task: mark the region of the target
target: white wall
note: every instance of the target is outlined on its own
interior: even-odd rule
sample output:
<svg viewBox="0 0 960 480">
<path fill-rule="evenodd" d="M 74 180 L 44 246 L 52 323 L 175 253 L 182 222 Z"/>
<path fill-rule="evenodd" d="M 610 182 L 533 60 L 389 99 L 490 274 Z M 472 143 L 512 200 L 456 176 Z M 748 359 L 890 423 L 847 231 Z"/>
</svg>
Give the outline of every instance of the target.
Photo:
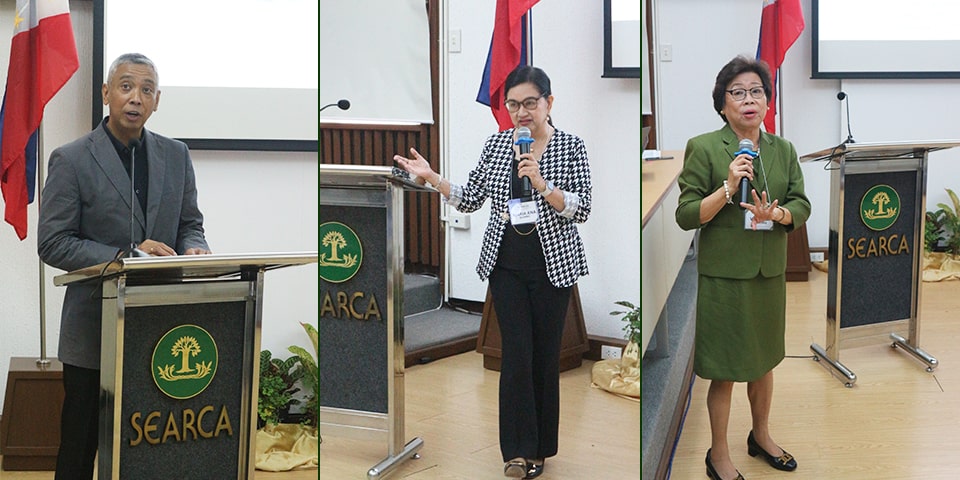
<svg viewBox="0 0 960 480">
<path fill-rule="evenodd" d="M 587 330 L 590 334 L 622 338 L 623 322 L 608 313 L 617 308 L 614 301 L 627 300 L 636 303 L 640 300 L 640 118 L 640 79 L 601 79 L 603 68 L 603 3 L 573 0 L 541 1 L 533 7 L 533 65 L 543 68 L 550 77 L 555 100 L 551 115 L 557 128 L 582 137 L 586 145 L 592 170 L 593 204 L 590 220 L 578 227 L 586 246 L 590 274 L 580 279 L 579 286 Z M 469 171 L 476 165 L 484 140 L 498 129 L 488 107 L 474 102 L 489 46 L 495 10 L 494 1 L 447 1 L 449 30 L 461 30 L 462 52 L 448 54 L 447 84 L 449 88 L 446 123 L 451 131 L 446 143 L 448 153 L 443 160 L 445 176 L 457 183 L 465 182 Z M 486 207 L 471 215 L 469 230 L 448 230 L 449 250 L 449 296 L 483 302 L 487 282 L 480 282 L 475 271 L 482 237 L 489 211 Z"/>
<path fill-rule="evenodd" d="M 317 251 L 318 174 L 316 153 L 192 151 L 192 155 L 197 177 L 200 207 L 204 215 L 208 242 L 216 253 Z M 40 264 L 36 251 L 37 206 L 29 207 L 29 230 L 27 239 L 19 242 L 11 226 L 0 224 L 0 281 L 5 287 L 0 295 L 3 309 L 0 342 L 0 385 L 5 386 L 10 357 L 40 357 Z M 265 274 L 262 339 L 261 348 L 272 350 L 276 356 L 289 356 L 286 347 L 297 343 L 312 352 L 312 346 L 298 321 L 316 324 L 318 314 L 316 265 L 310 265 L 270 271 Z M 81 68 L 47 106 L 44 117 L 42 148 L 44 162 L 54 148 L 90 131 L 92 76 L 92 1 L 73 1 L 70 6 Z M 44 266 L 44 277 L 47 356 L 55 359 L 59 337 L 60 311 L 64 289 L 52 285 L 53 277 L 64 272 Z M 0 25 L 12 25 L 15 1 L 3 0 L 0 4 Z M 0 83 L 5 85 L 9 53 L 9 41 L 0 44 Z M 316 38 L 306 37 L 304 42 L 315 42 Z M 210 119 L 221 122 L 229 119 Z"/>
<path fill-rule="evenodd" d="M 793 142 L 801 155 L 837 145 L 847 138 L 845 107 L 835 96 L 841 89 L 849 94 L 852 133 L 857 142 L 960 139 L 960 111 L 953 107 L 960 95 L 960 85 L 954 80 L 811 80 L 811 33 L 810 0 L 802 0 L 807 25 L 801 36 L 788 52 L 781 70 L 783 136 Z M 761 4 L 753 0 L 729 0 L 721 2 L 710 0 L 654 0 L 656 53 L 665 45 L 672 45 L 672 62 L 657 61 L 657 101 L 659 145 L 664 149 L 682 149 L 690 137 L 719 128 L 723 122 L 712 108 L 711 90 L 717 73 L 724 64 L 737 54 L 755 57 L 759 30 Z M 812 213 L 807 225 L 810 248 L 828 247 L 829 215 L 829 175 L 819 162 L 803 164 L 807 193 L 812 205 Z M 927 209 L 939 202 L 950 203 L 943 188 L 960 189 L 960 149 L 931 153 L 928 172 Z"/>
</svg>

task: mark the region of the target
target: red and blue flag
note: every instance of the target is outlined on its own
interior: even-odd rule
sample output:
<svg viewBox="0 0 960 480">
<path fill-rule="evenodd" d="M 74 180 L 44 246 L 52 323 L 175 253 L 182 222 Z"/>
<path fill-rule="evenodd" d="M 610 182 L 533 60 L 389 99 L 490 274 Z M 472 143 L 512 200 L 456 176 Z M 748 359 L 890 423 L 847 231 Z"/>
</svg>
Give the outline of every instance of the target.
<svg viewBox="0 0 960 480">
<path fill-rule="evenodd" d="M 45 106 L 80 67 L 67 0 L 18 0 L 14 20 L 14 31 L 11 43 L 10 58 L 6 86 L 0 111 L 0 186 L 5 204 L 4 219 L 13 226 L 21 241 L 27 236 L 27 206 L 33 199 L 36 186 L 37 150 L 38 133 Z"/>
<path fill-rule="evenodd" d="M 491 43 L 476 101 L 490 107 L 493 115 L 498 123 L 500 130 L 505 130 L 514 127 L 511 118 L 503 103 L 505 99 L 503 88 L 507 77 L 517 66 L 529 64 L 529 10 L 539 0 L 497 0 L 495 19 Z"/>
<path fill-rule="evenodd" d="M 786 52 L 799 37 L 805 26 L 800 0 L 764 0 L 763 5 L 757 55 L 757 59 L 764 61 L 769 66 L 774 86 L 766 116 L 764 120 L 765 130 L 769 133 L 776 133 L 776 97 L 778 78 L 778 71 L 785 57 Z"/>
</svg>

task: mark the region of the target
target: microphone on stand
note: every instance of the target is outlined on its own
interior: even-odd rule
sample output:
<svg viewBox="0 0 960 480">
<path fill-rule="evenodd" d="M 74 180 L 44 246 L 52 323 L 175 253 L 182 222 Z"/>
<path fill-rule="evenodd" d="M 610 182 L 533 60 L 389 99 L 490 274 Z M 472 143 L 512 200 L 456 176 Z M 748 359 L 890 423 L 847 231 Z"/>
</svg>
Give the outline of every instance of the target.
<svg viewBox="0 0 960 480">
<path fill-rule="evenodd" d="M 530 129 L 526 127 L 521 127 L 517 129 L 517 139 L 516 143 L 519 147 L 520 154 L 529 153 L 533 142 Z M 532 186 L 530 178 L 524 175 L 521 179 L 521 195 L 524 199 L 528 199 L 532 198 Z"/>
<path fill-rule="evenodd" d="M 128 145 L 131 151 L 130 156 L 130 179 L 131 183 L 130 198 L 130 246 L 126 258 L 149 257 L 150 255 L 138 248 L 138 245 L 135 240 L 135 208 L 139 203 L 135 193 L 135 156 L 136 150 L 141 145 L 139 139 L 132 139 Z"/>
<path fill-rule="evenodd" d="M 844 144 L 851 143 L 855 143 L 855 142 L 852 136 L 850 124 L 850 118 L 849 101 L 848 96 L 845 92 L 841 91 L 837 94 L 837 99 L 841 101 L 846 100 L 846 115 L 848 135 L 847 139 L 843 142 Z"/>
<path fill-rule="evenodd" d="M 341 99 L 336 103 L 332 103 L 324 106 L 320 109 L 318 113 L 329 107 L 333 106 L 337 106 L 340 110 L 348 110 L 351 105 L 348 99 Z"/>
<path fill-rule="evenodd" d="M 751 156 L 751 159 L 756 158 L 757 154 L 754 150 L 754 143 L 749 139 L 743 139 L 739 141 L 739 150 L 734 155 L 734 157 L 738 156 L 742 154 L 747 154 Z M 749 195 L 748 191 L 749 187 L 749 177 L 742 177 L 740 183 L 740 203 L 749 203 Z"/>
</svg>

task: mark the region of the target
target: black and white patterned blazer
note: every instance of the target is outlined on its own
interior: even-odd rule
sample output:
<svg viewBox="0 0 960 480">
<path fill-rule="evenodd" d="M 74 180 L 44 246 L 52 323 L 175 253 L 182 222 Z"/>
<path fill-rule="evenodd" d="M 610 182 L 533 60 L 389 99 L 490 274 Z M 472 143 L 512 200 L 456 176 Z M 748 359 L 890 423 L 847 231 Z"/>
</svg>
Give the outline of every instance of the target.
<svg viewBox="0 0 960 480">
<path fill-rule="evenodd" d="M 588 274 L 584 245 L 574 224 L 585 222 L 590 214 L 592 190 L 591 175 L 585 145 L 580 138 L 556 129 L 539 162 L 539 169 L 544 179 L 553 182 L 555 187 L 563 192 L 565 204 L 564 212 L 558 212 L 534 188 L 534 197 L 538 207 L 539 219 L 537 227 L 545 258 L 548 278 L 555 287 L 567 287 L 573 285 L 579 277 Z M 451 184 L 451 194 L 445 201 L 461 212 L 468 213 L 481 209 L 487 198 L 491 199 L 490 217 L 484 235 L 477 271 L 481 280 L 486 280 L 494 267 L 503 235 L 509 219 L 506 202 L 510 199 L 510 169 L 514 167 L 513 128 L 491 135 L 486 141 L 477 166 L 470 172 L 466 185 Z"/>
</svg>

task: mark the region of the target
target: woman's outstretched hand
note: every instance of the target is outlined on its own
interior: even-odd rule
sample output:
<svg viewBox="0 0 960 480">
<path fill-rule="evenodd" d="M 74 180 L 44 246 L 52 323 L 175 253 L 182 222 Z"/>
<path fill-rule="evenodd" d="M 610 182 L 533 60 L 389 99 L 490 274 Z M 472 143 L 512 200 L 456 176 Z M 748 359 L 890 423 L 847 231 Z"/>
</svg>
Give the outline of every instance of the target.
<svg viewBox="0 0 960 480">
<path fill-rule="evenodd" d="M 438 175 L 434 173 L 428 162 L 416 149 L 411 147 L 410 150 L 411 158 L 407 158 L 400 155 L 395 155 L 394 160 L 406 171 L 411 174 L 432 184 L 434 184 Z"/>
</svg>

